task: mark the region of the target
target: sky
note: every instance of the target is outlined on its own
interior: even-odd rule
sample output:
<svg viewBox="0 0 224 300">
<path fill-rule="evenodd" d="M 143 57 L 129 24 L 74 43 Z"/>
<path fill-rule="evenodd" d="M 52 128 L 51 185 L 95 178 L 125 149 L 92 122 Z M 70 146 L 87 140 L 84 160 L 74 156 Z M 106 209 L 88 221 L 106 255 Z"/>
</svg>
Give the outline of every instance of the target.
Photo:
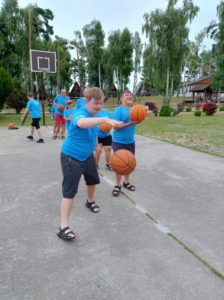
<svg viewBox="0 0 224 300">
<path fill-rule="evenodd" d="M 22 8 L 31 3 L 35 3 L 42 8 L 49 8 L 53 13 L 55 17 L 51 25 L 53 25 L 55 35 L 71 40 L 74 39 L 74 31 L 78 30 L 82 31 L 83 27 L 95 19 L 101 22 L 102 27 L 106 35 L 106 40 L 110 32 L 118 29 L 123 30 L 126 26 L 133 34 L 136 30 L 141 34 L 141 28 L 144 23 L 143 14 L 153 12 L 156 8 L 163 10 L 167 7 L 168 0 L 114 0 L 110 1 L 104 0 L 18 0 L 19 6 Z M 194 41 L 196 35 L 212 20 L 217 20 L 216 13 L 216 9 L 221 0 L 193 0 L 194 4 L 200 7 L 200 11 L 190 26 L 190 40 Z M 212 42 L 209 40 L 205 40 L 204 45 L 205 50 L 210 50 Z M 177 4 L 182 5 L 182 0 L 179 0 Z M 141 39 L 146 39 L 144 34 Z M 0 0 L 0 5 L 1 5 L 3 0 Z"/>
</svg>

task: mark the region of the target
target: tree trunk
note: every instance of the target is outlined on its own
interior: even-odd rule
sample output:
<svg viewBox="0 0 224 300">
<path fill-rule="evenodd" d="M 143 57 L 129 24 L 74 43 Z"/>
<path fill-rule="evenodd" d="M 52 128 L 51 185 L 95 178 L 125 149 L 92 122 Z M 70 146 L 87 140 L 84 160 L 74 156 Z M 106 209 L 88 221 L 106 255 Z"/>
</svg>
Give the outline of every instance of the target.
<svg viewBox="0 0 224 300">
<path fill-rule="evenodd" d="M 167 67 L 167 71 L 166 82 L 166 92 L 164 102 L 164 104 L 167 104 L 168 103 L 169 95 L 169 79 L 170 75 L 169 71 L 169 67 Z"/>
</svg>

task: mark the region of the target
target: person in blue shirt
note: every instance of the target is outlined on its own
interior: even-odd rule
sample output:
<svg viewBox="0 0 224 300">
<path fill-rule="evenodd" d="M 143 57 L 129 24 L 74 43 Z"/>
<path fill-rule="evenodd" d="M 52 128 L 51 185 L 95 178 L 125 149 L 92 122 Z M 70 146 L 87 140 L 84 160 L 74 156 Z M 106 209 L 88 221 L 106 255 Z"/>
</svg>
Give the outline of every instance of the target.
<svg viewBox="0 0 224 300">
<path fill-rule="evenodd" d="M 78 99 L 76 103 L 75 109 L 79 109 L 85 106 L 86 105 L 86 101 L 85 98 L 82 97 Z"/>
<path fill-rule="evenodd" d="M 75 109 L 73 106 L 73 103 L 71 99 L 70 99 L 66 101 L 67 106 L 65 110 L 64 111 L 64 118 L 66 121 L 66 127 L 67 131 L 68 131 L 71 121 L 73 113 L 74 113 Z"/>
<path fill-rule="evenodd" d="M 132 95 L 130 91 L 124 91 L 121 95 L 121 105 L 116 108 L 112 114 L 112 118 L 119 121 L 123 121 L 123 124 L 119 126 L 115 126 L 113 131 L 112 138 L 112 148 L 114 152 L 120 149 L 125 149 L 130 151 L 135 155 L 135 141 L 134 137 L 135 133 L 136 122 L 130 120 L 130 111 L 133 100 Z M 121 182 L 122 176 L 116 173 L 115 174 L 115 178 L 116 182 L 112 192 L 112 196 L 118 196 L 121 190 Z M 135 191 L 135 186 L 129 182 L 130 175 L 125 175 L 125 180 L 123 183 L 123 187 L 131 191 Z"/>
<path fill-rule="evenodd" d="M 112 143 L 112 138 L 111 131 L 105 132 L 104 133 L 101 129 L 101 127 L 99 127 L 98 136 L 98 146 L 95 150 L 94 153 L 94 155 L 97 165 L 98 166 L 100 158 L 101 152 L 102 154 L 102 149 L 104 149 L 105 154 L 106 170 L 112 171 L 112 168 L 110 164 L 111 157 Z M 111 116 L 110 112 L 106 109 L 102 109 L 97 116 L 100 117 L 106 117 L 111 118 Z"/>
<path fill-rule="evenodd" d="M 70 97 L 66 96 L 66 90 L 64 89 L 62 89 L 60 94 L 57 95 L 54 100 L 54 104 L 56 105 L 56 121 L 58 129 L 58 133 L 60 134 L 62 139 L 66 138 L 65 137 L 65 124 L 66 122 L 63 115 L 64 114 L 64 110 L 66 107 L 66 101 L 70 99 L 68 98 Z"/>
<path fill-rule="evenodd" d="M 100 183 L 99 176 L 97 170 L 96 162 L 94 158 L 93 152 L 96 146 L 98 130 L 98 124 L 106 123 L 112 126 L 118 125 L 122 123 L 111 119 L 107 117 L 95 117 L 103 107 L 104 97 L 103 92 L 97 87 L 92 88 L 89 88 L 85 91 L 86 105 L 82 108 L 75 110 L 69 127 L 68 134 L 61 148 L 61 166 L 63 175 L 62 190 L 63 198 L 61 204 L 61 222 L 58 234 L 56 235 L 66 241 L 74 239 L 76 235 L 68 225 L 69 217 L 71 213 L 73 204 L 73 200 L 78 191 L 78 188 L 81 176 L 83 175 L 87 186 L 87 196 L 86 207 L 94 213 L 99 213 L 99 206 L 95 204 L 94 198 L 95 186 Z"/>
<path fill-rule="evenodd" d="M 57 139 L 57 134 L 58 130 L 56 120 L 56 106 L 54 103 L 51 108 L 51 118 L 54 124 L 53 127 L 53 135 L 52 139 Z"/>
<path fill-rule="evenodd" d="M 30 111 L 32 120 L 31 127 L 31 134 L 26 137 L 30 140 L 33 140 L 34 129 L 36 128 L 37 133 L 39 137 L 37 143 L 44 143 L 43 136 L 42 138 L 42 133 L 40 128 L 40 124 L 39 124 L 41 117 L 41 105 L 38 100 L 34 99 L 34 96 L 32 92 L 28 92 L 27 95 L 28 100 L 25 111 L 24 112 L 21 119 L 23 120 Z"/>
</svg>

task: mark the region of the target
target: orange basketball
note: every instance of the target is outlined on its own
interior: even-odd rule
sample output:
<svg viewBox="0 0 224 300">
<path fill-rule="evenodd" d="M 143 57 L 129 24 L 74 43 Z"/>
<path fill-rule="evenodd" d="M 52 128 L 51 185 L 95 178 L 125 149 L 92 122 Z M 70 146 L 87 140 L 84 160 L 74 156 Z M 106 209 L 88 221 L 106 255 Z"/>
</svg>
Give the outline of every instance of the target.
<svg viewBox="0 0 224 300">
<path fill-rule="evenodd" d="M 136 159 L 133 153 L 129 151 L 124 149 L 120 149 L 113 153 L 113 154 L 111 158 L 111 164 L 113 171 L 120 175 L 127 175 L 134 171 L 134 170 L 136 166 Z"/>
<path fill-rule="evenodd" d="M 65 106 L 60 104 L 59 106 L 58 104 L 58 110 L 63 111 L 65 108 Z"/>
<path fill-rule="evenodd" d="M 147 115 L 147 112 L 144 106 L 142 105 L 135 105 L 131 108 L 130 113 L 130 117 L 132 121 L 139 122 L 143 121 Z"/>
<path fill-rule="evenodd" d="M 112 129 L 112 125 L 106 123 L 102 123 L 100 126 L 100 130 L 104 132 L 108 132 Z"/>
<path fill-rule="evenodd" d="M 14 128 L 14 124 L 12 123 L 8 123 L 8 129 L 10 129 Z"/>
</svg>

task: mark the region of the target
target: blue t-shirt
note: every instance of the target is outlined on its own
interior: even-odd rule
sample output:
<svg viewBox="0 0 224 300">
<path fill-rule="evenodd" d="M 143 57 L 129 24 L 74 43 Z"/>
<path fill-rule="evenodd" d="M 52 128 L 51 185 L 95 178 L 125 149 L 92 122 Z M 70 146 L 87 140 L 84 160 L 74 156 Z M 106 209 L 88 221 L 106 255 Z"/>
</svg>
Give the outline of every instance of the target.
<svg viewBox="0 0 224 300">
<path fill-rule="evenodd" d="M 30 111 L 32 119 L 33 118 L 41 118 L 41 105 L 38 100 L 34 99 L 30 99 L 27 103 L 26 109 L 27 107 Z"/>
<path fill-rule="evenodd" d="M 60 94 L 58 94 L 55 98 L 55 102 L 59 105 L 64 105 L 62 106 L 66 107 L 66 101 L 70 98 L 67 96 L 64 97 Z M 56 113 L 62 115 L 63 115 L 64 112 L 60 110 L 56 107 Z"/>
<path fill-rule="evenodd" d="M 85 107 L 80 109 L 74 111 L 74 112 L 71 123 L 68 130 L 68 134 L 62 146 L 61 150 L 64 154 L 74 158 L 77 160 L 81 161 L 85 161 L 89 157 L 92 155 L 96 145 L 96 140 L 98 133 L 98 126 L 90 128 L 81 128 L 77 126 L 77 121 L 81 118 L 89 118 L 97 116 L 95 115 L 90 114 L 86 108 Z"/>
<path fill-rule="evenodd" d="M 66 119 L 71 115 L 73 115 L 75 108 L 69 109 L 68 108 L 64 110 L 64 118 L 66 118 Z M 67 131 L 70 125 L 71 121 L 67 120 L 66 121 L 66 127 Z"/>
<path fill-rule="evenodd" d="M 55 123 L 56 121 L 56 106 L 54 103 L 51 108 L 51 111 L 52 119 Z"/>
<path fill-rule="evenodd" d="M 111 118 L 111 114 L 107 109 L 103 109 L 95 116 L 98 117 L 106 117 Z M 100 130 L 100 125 L 99 128 L 98 137 L 103 138 L 107 137 L 107 136 L 111 135 L 111 131 L 107 132 L 104 132 Z"/>
<path fill-rule="evenodd" d="M 113 142 L 115 142 L 125 144 L 130 144 L 135 142 L 134 138 L 135 130 L 136 125 L 134 123 L 133 125 L 117 130 L 114 129 L 112 134 L 112 138 Z M 118 121 L 122 121 L 125 123 L 129 123 L 130 121 L 130 108 L 127 108 L 121 105 L 114 110 L 114 111 L 112 115 L 112 119 L 114 119 Z"/>
<path fill-rule="evenodd" d="M 84 107 L 86 105 L 86 101 L 85 98 L 79 98 L 76 103 L 75 109 L 79 109 Z"/>
</svg>

